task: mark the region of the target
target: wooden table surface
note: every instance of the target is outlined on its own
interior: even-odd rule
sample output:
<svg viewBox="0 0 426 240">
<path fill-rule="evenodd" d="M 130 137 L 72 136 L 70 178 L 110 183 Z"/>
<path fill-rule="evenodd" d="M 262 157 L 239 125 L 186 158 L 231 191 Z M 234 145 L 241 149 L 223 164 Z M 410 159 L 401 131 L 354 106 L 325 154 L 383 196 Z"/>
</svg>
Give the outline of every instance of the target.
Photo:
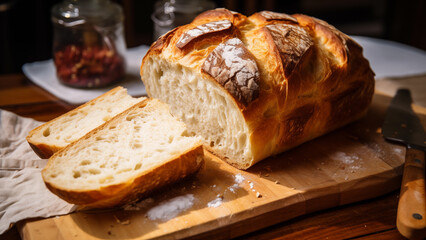
<svg viewBox="0 0 426 240">
<path fill-rule="evenodd" d="M 240 237 L 240 239 L 404 239 L 397 231 L 395 223 L 399 191 L 395 191 L 389 194 L 373 199 L 348 205 L 326 210 L 306 215 L 265 228 Z M 35 85 L 22 74 L 11 74 L 9 75 L 0 75 L 0 109 L 11 111 L 21 116 L 33 118 L 40 121 L 46 121 L 58 116 L 76 107 L 61 100 Z M 382 79 L 377 81 L 376 88 L 392 95 L 398 87 L 405 87 L 411 89 L 415 103 L 426 108 L 426 75 L 407 78 L 391 79 Z M 16 226 L 0 236 L 0 239 L 22 239 Z"/>
</svg>

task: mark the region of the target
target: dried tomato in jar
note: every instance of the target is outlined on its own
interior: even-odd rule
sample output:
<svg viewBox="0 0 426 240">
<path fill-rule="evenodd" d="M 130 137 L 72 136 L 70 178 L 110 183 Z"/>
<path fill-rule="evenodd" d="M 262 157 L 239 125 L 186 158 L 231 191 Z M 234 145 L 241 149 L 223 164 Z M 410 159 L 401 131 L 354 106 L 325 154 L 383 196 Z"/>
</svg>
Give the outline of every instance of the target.
<svg viewBox="0 0 426 240">
<path fill-rule="evenodd" d="M 125 74 L 126 63 L 124 57 L 125 48 L 125 43 L 123 31 L 123 17 L 121 7 L 107 0 L 67 0 L 55 5 L 52 9 L 52 20 L 54 28 L 53 51 L 53 57 L 59 82 L 72 87 L 85 88 L 93 88 L 106 86 L 122 79 Z"/>
</svg>

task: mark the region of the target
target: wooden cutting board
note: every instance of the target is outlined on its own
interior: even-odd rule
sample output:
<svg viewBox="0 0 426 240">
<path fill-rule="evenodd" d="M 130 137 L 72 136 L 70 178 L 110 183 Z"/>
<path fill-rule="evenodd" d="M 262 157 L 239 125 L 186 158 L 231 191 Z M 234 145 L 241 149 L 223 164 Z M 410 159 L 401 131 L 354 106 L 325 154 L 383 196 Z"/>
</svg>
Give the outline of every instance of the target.
<svg viewBox="0 0 426 240">
<path fill-rule="evenodd" d="M 127 210 L 119 209 L 75 213 L 64 216 L 40 220 L 27 221 L 19 226 L 23 239 L 147 239 L 154 238 L 165 239 L 188 238 L 186 237 L 222 239 L 235 237 L 283 221 L 312 212 L 379 196 L 399 188 L 405 152 L 405 147 L 385 142 L 380 133 L 384 114 L 391 98 L 376 92 L 371 109 L 364 118 L 346 127 L 304 144 L 290 151 L 270 158 L 259 163 L 247 171 L 237 170 L 207 152 L 205 165 L 196 176 L 185 180 L 146 199 Z M 180 198 L 186 198 L 176 216 L 168 220 L 161 219 L 153 220 L 149 211 L 162 203 Z M 426 125 L 426 109 L 414 106 L 424 125 Z"/>
</svg>

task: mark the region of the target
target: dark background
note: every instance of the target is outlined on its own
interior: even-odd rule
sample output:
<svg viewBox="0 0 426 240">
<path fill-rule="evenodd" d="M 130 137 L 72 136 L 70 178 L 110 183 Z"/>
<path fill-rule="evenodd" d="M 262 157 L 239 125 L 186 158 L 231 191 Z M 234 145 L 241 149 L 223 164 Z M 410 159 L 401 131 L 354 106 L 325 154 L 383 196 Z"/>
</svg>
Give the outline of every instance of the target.
<svg viewBox="0 0 426 240">
<path fill-rule="evenodd" d="M 304 13 L 325 20 L 347 34 L 368 36 L 391 40 L 407 44 L 421 49 L 426 50 L 426 0 L 420 0 L 290 0 L 215 0 L 216 7 L 224 7 L 248 15 L 261 10 L 269 10 L 287 13 Z M 51 58 L 52 36 L 52 30 L 50 16 L 50 9 L 59 0 L 0 0 L 0 74 L 15 73 L 21 72 L 22 64 L 29 62 L 43 60 Z M 142 44 L 150 45 L 152 41 L 153 23 L 150 16 L 154 8 L 155 0 L 112 0 L 122 6 L 125 14 L 125 30 L 127 46 L 132 47 Z"/>
</svg>

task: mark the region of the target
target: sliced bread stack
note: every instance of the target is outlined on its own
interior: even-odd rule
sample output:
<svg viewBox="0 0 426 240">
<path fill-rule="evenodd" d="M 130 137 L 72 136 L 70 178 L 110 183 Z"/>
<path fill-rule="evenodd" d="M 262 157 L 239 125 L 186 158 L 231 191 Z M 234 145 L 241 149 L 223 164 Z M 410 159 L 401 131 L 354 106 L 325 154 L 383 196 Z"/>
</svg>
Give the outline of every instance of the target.
<svg viewBox="0 0 426 240">
<path fill-rule="evenodd" d="M 96 208 L 111 207 L 136 201 L 151 192 L 195 173 L 202 166 L 204 155 L 201 140 L 197 137 L 188 135 L 185 124 L 171 115 L 168 105 L 155 99 L 146 99 L 137 103 L 90 131 L 84 133 L 82 137 L 59 150 L 50 157 L 47 165 L 42 172 L 43 179 L 47 187 L 54 193 L 68 202 L 90 208 Z M 69 125 L 60 116 L 51 126 L 60 124 Z M 88 112 L 95 112 L 99 110 L 96 106 L 87 107 Z M 81 118 L 78 122 L 82 124 L 86 118 Z M 39 132 L 44 128 L 40 128 L 32 134 Z M 55 131 L 56 135 L 60 135 L 60 131 Z M 115 105 L 112 101 L 109 105 Z M 70 113 L 63 116 L 68 117 Z M 115 98 L 109 96 L 105 98 Z"/>
</svg>

